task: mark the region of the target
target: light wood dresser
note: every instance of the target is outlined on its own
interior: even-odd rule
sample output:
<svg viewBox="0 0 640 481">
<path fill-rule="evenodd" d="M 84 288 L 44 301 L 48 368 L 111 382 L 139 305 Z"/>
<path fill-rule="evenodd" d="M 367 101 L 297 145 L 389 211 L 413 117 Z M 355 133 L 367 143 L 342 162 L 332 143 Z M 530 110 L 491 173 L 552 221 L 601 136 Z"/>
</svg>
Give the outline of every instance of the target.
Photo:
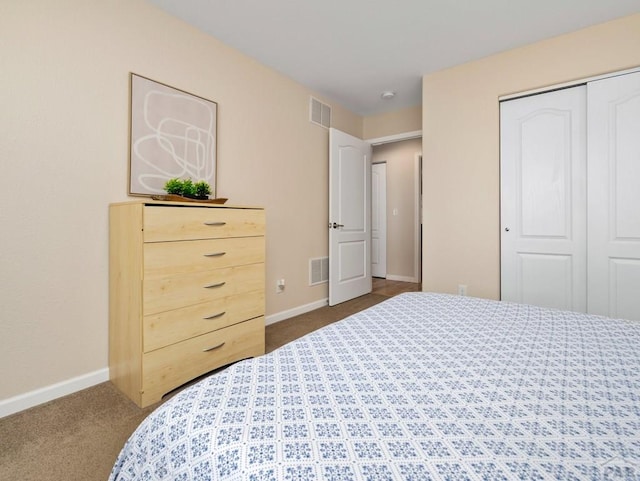
<svg viewBox="0 0 640 481">
<path fill-rule="evenodd" d="M 110 205 L 110 271 L 109 364 L 111 381 L 140 407 L 145 407 L 160 400 L 164 394 L 205 373 L 238 360 L 264 354 L 265 270 L 265 217 L 263 209 L 226 206 L 216 204 L 134 201 Z"/>
</svg>

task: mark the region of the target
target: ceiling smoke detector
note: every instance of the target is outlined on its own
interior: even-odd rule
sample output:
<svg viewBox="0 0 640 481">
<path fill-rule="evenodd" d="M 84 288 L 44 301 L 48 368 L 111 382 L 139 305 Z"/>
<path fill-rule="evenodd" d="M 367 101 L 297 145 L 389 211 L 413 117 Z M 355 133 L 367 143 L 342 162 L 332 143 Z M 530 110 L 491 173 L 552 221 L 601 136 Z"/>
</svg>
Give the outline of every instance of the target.
<svg viewBox="0 0 640 481">
<path fill-rule="evenodd" d="M 385 91 L 381 93 L 381 98 L 384 100 L 389 100 L 395 97 L 396 93 L 392 91 Z"/>
</svg>

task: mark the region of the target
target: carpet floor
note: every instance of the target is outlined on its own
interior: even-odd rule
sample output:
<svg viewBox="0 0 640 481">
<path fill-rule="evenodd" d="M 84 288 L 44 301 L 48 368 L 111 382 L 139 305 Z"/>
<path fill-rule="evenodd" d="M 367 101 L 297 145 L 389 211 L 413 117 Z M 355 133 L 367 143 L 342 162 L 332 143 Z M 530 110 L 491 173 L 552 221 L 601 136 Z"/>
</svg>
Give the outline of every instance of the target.
<svg viewBox="0 0 640 481">
<path fill-rule="evenodd" d="M 141 409 L 123 395 L 109 381 L 4 418 L 0 420 L 0 480 L 44 481 L 53 480 L 106 481 L 116 458 L 127 439 L 144 418 L 157 407 L 160 403 Z M 312 331 L 380 302 L 404 289 L 388 284 L 386 288 L 333 307 L 325 307 L 267 326 L 266 331 L 266 351 L 270 352 L 283 345 Z M 419 290 L 418 284 L 412 284 L 405 290 Z M 162 402 L 169 398 L 169 393 Z"/>
</svg>

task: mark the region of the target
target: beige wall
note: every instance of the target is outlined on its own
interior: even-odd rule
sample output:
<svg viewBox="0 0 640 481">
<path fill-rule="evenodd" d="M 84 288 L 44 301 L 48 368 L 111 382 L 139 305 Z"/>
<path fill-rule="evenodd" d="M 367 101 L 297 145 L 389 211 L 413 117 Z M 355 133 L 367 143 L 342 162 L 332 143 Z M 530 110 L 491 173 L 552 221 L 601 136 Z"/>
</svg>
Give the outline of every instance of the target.
<svg viewBox="0 0 640 481">
<path fill-rule="evenodd" d="M 498 98 L 503 95 L 556 84 L 640 65 L 640 15 L 634 15 L 490 57 L 426 76 L 423 80 L 423 142 L 424 196 L 423 289 L 430 291 L 455 293 L 458 284 L 468 284 L 468 295 L 492 298 L 499 298 L 499 119 Z"/>
<path fill-rule="evenodd" d="M 265 205 L 267 213 L 267 315 L 327 298 L 327 286 L 308 287 L 308 258 L 327 255 L 328 131 L 307 121 L 310 91 L 141 0 L 100 1 L 96 0 L 35 0 L 0 2 L 0 159 L 5 180 L 0 191 L 1 256 L 0 283 L 0 400 L 107 367 L 108 293 L 108 204 L 127 199 L 129 72 L 135 72 L 218 102 L 218 196 L 230 198 L 229 204 Z M 331 102 L 334 126 L 351 134 L 362 137 L 362 119 Z M 288 283 L 284 294 L 275 294 L 276 279 L 284 277 Z"/>
<path fill-rule="evenodd" d="M 387 175 L 387 277 L 398 280 L 415 281 L 419 278 L 419 272 L 416 268 L 416 252 L 417 248 L 416 233 L 417 226 L 416 217 L 416 188 L 417 174 L 415 166 L 416 155 L 420 153 L 422 148 L 421 139 L 413 139 L 404 141 L 384 144 L 373 147 L 372 158 L 373 163 L 385 162 Z M 395 208 L 397 215 L 392 215 Z"/>
<path fill-rule="evenodd" d="M 416 106 L 386 113 L 365 117 L 363 121 L 363 139 L 372 139 L 409 132 L 418 131 L 422 129 L 422 110 L 421 106 Z"/>
</svg>

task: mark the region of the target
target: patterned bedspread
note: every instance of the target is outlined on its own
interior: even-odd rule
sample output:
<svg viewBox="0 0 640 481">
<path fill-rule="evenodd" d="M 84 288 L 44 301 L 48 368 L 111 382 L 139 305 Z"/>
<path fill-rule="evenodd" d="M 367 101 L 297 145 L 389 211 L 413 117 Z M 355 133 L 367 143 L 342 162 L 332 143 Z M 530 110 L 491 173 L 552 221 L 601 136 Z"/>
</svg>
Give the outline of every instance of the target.
<svg viewBox="0 0 640 481">
<path fill-rule="evenodd" d="M 262 357 L 239 362 L 176 395 L 148 417 L 126 443 L 114 467 L 110 480 L 453 480 L 546 479 L 573 480 L 640 480 L 640 323 L 474 298 L 424 293 L 405 293 L 308 335 Z"/>
</svg>

